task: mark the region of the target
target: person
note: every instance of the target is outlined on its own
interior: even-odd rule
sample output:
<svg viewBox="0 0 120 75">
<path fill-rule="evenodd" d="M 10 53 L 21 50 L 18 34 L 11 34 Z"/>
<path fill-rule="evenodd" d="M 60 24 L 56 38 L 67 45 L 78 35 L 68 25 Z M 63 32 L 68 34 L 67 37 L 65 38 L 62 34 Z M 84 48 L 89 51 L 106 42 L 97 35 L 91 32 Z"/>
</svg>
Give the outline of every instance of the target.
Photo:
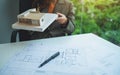
<svg viewBox="0 0 120 75">
<path fill-rule="evenodd" d="M 68 0 L 33 0 L 32 7 L 33 8 L 40 9 L 38 10 L 42 13 L 55 13 L 59 16 L 58 17 L 47 29 L 43 32 L 30 31 L 26 31 L 27 32 L 26 34 L 28 38 L 29 36 L 29 40 L 38 39 L 47 38 L 54 37 L 65 36 L 67 34 L 69 35 L 70 34 L 74 31 L 75 27 L 73 22 L 75 18 L 74 15 L 75 11 L 74 13 L 74 8 L 72 3 Z M 24 34 L 25 31 L 24 31 L 23 31 Z"/>
</svg>

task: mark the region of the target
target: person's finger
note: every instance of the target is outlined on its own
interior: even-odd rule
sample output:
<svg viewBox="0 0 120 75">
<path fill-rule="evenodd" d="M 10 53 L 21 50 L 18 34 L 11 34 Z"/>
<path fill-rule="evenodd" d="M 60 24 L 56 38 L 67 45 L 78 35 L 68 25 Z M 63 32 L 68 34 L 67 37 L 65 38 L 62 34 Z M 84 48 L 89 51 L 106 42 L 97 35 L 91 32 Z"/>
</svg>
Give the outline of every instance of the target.
<svg viewBox="0 0 120 75">
<path fill-rule="evenodd" d="M 62 17 L 64 15 L 58 12 L 57 15 L 58 13 L 58 17 Z"/>
</svg>

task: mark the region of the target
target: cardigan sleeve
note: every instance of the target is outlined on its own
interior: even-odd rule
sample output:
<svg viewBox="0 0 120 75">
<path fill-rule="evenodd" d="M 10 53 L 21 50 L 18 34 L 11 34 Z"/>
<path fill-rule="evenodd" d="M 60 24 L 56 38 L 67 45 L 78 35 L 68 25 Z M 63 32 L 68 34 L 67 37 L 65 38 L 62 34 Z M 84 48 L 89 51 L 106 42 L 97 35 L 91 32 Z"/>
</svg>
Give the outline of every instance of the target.
<svg viewBox="0 0 120 75">
<path fill-rule="evenodd" d="M 75 13 L 74 7 L 72 3 L 69 3 L 69 7 L 68 5 L 69 9 L 67 10 L 69 10 L 68 14 L 66 16 L 68 20 L 66 24 L 65 25 L 61 25 L 63 29 L 64 28 L 65 28 L 65 32 L 69 34 L 71 34 L 75 29 L 74 21 L 75 19 L 75 15 L 74 17 Z"/>
</svg>

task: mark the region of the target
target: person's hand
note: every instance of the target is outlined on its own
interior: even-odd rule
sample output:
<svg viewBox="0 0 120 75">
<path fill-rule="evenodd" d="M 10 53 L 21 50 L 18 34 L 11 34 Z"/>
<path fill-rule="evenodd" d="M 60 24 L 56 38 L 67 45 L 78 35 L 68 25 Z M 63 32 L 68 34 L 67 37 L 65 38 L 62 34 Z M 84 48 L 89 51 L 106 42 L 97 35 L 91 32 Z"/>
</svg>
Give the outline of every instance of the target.
<svg viewBox="0 0 120 75">
<path fill-rule="evenodd" d="M 66 24 L 67 22 L 67 18 L 64 14 L 58 13 L 57 12 L 58 18 L 56 20 L 61 24 Z"/>
</svg>

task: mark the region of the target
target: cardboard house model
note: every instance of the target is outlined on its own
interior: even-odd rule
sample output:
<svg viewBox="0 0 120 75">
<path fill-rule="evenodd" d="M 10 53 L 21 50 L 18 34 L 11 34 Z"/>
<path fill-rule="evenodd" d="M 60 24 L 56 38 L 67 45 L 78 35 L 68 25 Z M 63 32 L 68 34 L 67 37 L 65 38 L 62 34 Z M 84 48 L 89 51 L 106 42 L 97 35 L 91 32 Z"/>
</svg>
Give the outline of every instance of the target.
<svg viewBox="0 0 120 75">
<path fill-rule="evenodd" d="M 36 9 L 30 9 L 22 13 L 17 16 L 18 20 L 19 21 L 12 25 L 13 30 L 14 29 L 20 29 L 27 30 L 38 31 L 43 32 L 47 27 L 53 23 L 58 16 L 57 14 L 49 13 L 44 13 L 36 12 Z"/>
</svg>

